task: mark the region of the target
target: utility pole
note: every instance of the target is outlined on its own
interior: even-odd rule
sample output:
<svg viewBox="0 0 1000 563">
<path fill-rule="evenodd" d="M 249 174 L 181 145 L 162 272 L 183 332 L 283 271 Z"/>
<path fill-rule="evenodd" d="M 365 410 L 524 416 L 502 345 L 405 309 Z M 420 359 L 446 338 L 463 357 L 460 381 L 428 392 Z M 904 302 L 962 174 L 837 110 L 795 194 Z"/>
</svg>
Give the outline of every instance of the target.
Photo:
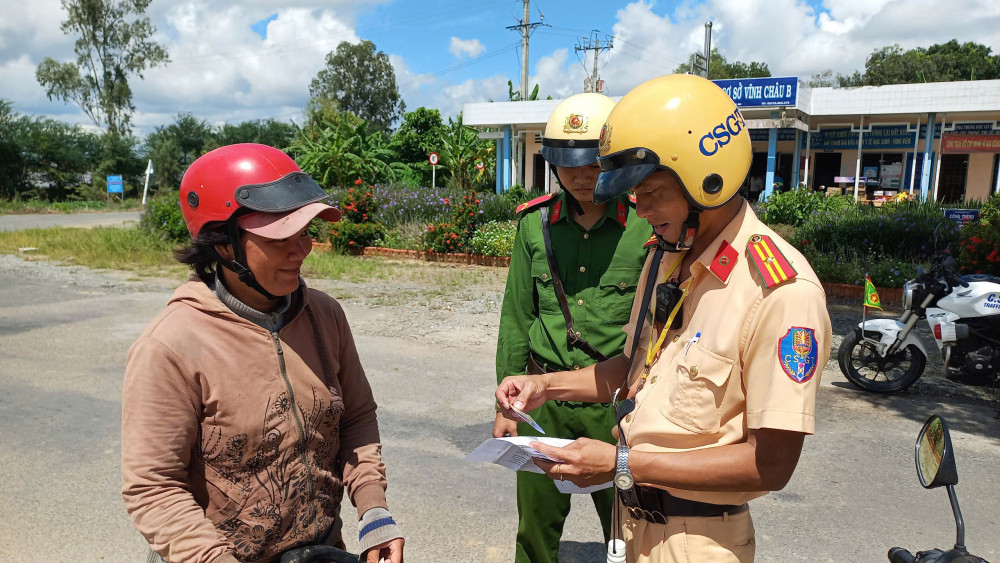
<svg viewBox="0 0 1000 563">
<path fill-rule="evenodd" d="M 699 74 L 705 78 L 709 78 L 709 71 L 711 55 L 711 36 L 712 22 L 708 20 L 705 24 L 705 31 L 704 52 L 701 54 L 695 54 L 694 69 L 700 70 Z"/>
<path fill-rule="evenodd" d="M 545 24 L 541 22 L 531 23 L 530 18 L 529 0 L 519 0 L 523 2 L 523 18 L 518 25 L 511 26 L 507 26 L 507 29 L 519 31 L 522 37 L 522 56 L 521 73 L 520 96 L 521 101 L 525 101 L 528 96 L 528 79 L 529 63 L 528 65 L 529 41 L 530 33 L 534 28 Z M 544 20 L 544 16 L 540 14 L 540 20 Z"/>
<path fill-rule="evenodd" d="M 600 51 L 613 49 L 613 39 L 607 37 L 607 44 L 601 47 L 600 40 L 597 38 L 598 30 L 593 30 L 591 37 L 588 37 L 583 45 L 577 44 L 575 48 L 576 51 L 587 51 L 594 50 L 594 55 L 593 66 L 591 76 L 585 80 L 584 87 L 584 92 L 601 92 L 604 88 L 598 88 L 599 84 L 598 75 L 598 55 Z"/>
</svg>

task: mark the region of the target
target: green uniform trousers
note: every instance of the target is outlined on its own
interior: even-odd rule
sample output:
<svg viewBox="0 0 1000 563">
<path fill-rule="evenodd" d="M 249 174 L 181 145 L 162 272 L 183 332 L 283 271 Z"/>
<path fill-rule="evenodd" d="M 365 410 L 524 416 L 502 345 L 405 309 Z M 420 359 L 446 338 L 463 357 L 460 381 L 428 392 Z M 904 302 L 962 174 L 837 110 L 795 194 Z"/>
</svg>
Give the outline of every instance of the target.
<svg viewBox="0 0 1000 563">
<path fill-rule="evenodd" d="M 565 520 L 570 511 L 572 495 L 564 494 L 558 491 L 552 479 L 546 475 L 519 470 L 517 474 L 517 502 L 519 517 L 515 562 L 520 563 L 557 563 L 559 544 Z M 530 414 L 550 437 L 573 438 L 585 437 L 615 443 L 612 433 L 614 418 L 612 409 L 606 404 L 548 401 Z M 602 525 L 605 543 L 610 539 L 610 530 L 615 493 L 613 486 L 591 494 Z M 519 436 L 538 436 L 538 432 L 525 423 L 518 423 L 517 428 Z"/>
</svg>

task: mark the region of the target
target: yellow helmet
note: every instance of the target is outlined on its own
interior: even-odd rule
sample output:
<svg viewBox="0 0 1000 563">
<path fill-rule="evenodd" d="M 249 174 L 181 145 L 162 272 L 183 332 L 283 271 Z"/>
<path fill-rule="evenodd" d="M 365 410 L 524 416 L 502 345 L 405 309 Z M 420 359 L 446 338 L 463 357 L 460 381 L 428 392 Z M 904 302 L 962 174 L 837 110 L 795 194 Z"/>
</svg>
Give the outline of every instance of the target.
<svg viewBox="0 0 1000 563">
<path fill-rule="evenodd" d="M 571 96 L 560 103 L 552 113 L 548 121 L 543 135 L 541 153 L 544 159 L 552 165 L 562 167 L 573 167 L 586 166 L 597 162 L 600 132 L 604 123 L 615 104 L 609 97 L 595 93 L 583 93 Z"/>
<path fill-rule="evenodd" d="M 602 170 L 595 188 L 594 203 L 603 203 L 632 188 L 656 170 L 665 168 L 675 175 L 692 206 L 700 211 L 720 207 L 734 197 L 749 171 L 752 158 L 751 142 L 744 118 L 734 102 L 725 92 L 709 80 L 693 75 L 676 74 L 658 77 L 641 84 L 626 94 L 616 105 L 605 123 L 600 135 L 599 160 Z"/>
</svg>

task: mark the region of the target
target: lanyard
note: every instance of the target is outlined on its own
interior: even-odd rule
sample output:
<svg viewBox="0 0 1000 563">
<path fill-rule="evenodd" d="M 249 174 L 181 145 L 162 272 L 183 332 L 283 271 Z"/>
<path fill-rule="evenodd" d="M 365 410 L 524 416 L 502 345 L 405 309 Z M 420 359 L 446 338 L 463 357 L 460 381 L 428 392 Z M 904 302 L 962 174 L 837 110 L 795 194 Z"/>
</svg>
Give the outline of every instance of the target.
<svg viewBox="0 0 1000 563">
<path fill-rule="evenodd" d="M 649 373 L 650 368 L 663 344 L 666 336 L 689 291 L 691 286 L 690 282 L 685 289 L 670 313 L 654 346 L 653 343 L 653 325 L 655 325 L 655 317 L 651 326 L 646 358 L 638 389 L 642 388 Z M 684 251 L 663 278 L 663 282 L 666 282 L 678 267 L 683 260 L 686 253 Z M 655 299 L 655 295 L 653 309 L 655 312 Z"/>
</svg>

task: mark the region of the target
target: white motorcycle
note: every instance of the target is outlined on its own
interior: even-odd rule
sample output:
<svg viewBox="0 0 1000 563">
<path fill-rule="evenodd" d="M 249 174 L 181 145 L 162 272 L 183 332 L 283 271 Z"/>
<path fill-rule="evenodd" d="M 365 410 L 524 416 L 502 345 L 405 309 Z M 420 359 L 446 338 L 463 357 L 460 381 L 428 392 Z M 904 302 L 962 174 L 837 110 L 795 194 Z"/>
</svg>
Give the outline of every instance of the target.
<svg viewBox="0 0 1000 563">
<path fill-rule="evenodd" d="M 917 277 L 904 284 L 902 302 L 903 312 L 899 319 L 867 319 L 843 339 L 838 355 L 840 368 L 851 383 L 867 391 L 885 393 L 900 391 L 912 385 L 922 374 L 926 365 L 927 351 L 913 331 L 918 320 L 925 317 L 944 360 L 944 373 L 948 378 L 967 383 L 981 385 L 993 384 L 997 381 L 1000 365 L 1000 278 L 981 274 L 958 276 L 956 262 L 947 249 L 935 254 L 930 273 L 918 268 Z"/>
</svg>

